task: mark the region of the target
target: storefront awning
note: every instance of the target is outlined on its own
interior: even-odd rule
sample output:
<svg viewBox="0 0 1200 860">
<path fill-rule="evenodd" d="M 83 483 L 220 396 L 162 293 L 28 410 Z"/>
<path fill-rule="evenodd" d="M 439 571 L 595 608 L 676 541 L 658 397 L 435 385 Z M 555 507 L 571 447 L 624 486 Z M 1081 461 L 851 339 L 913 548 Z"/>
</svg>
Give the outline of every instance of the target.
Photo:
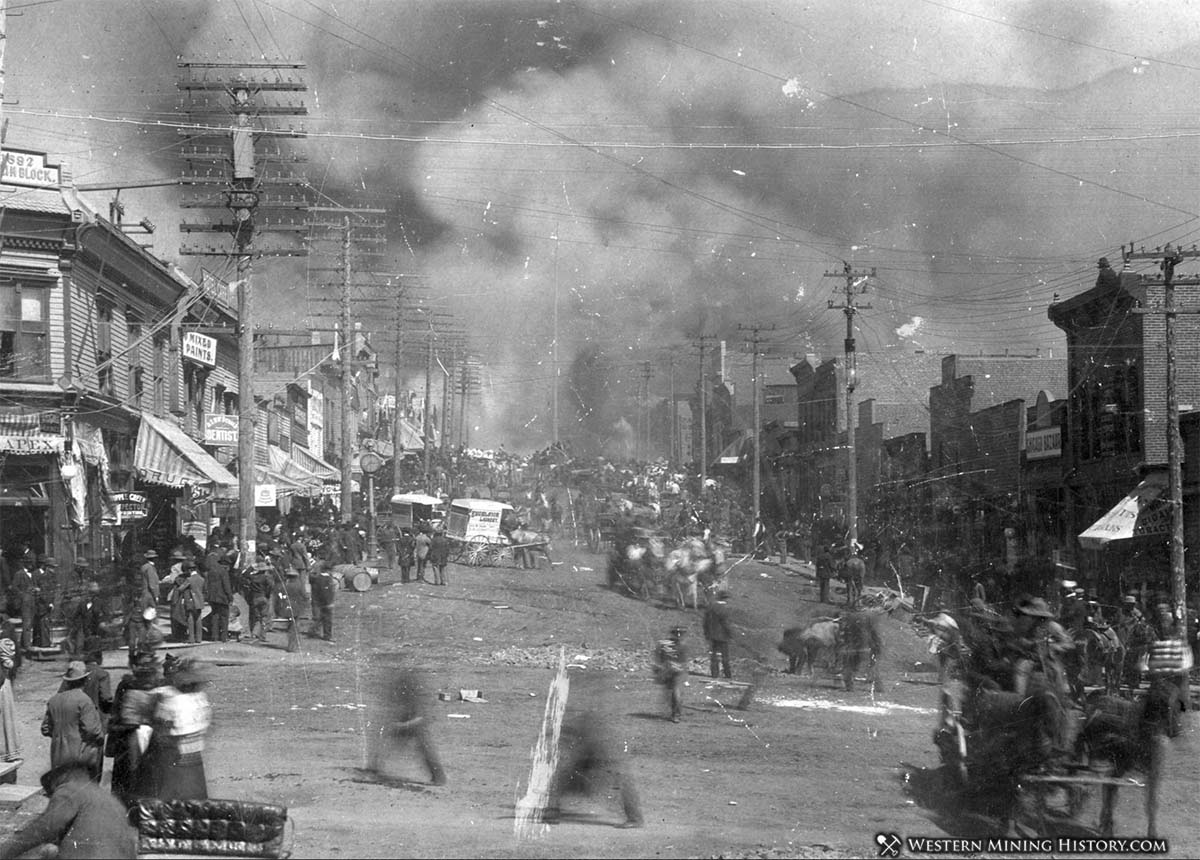
<svg viewBox="0 0 1200 860">
<path fill-rule="evenodd" d="M 320 496 L 323 483 L 322 479 L 304 468 L 278 446 L 268 445 L 268 453 L 270 464 L 270 471 L 284 477 L 289 483 L 297 488 L 297 494 L 311 496 Z"/>
<path fill-rule="evenodd" d="M 301 467 L 320 478 L 326 482 L 335 482 L 340 481 L 340 472 L 334 467 L 316 456 L 306 449 L 298 446 L 292 448 L 292 456 Z"/>
<path fill-rule="evenodd" d="M 200 486 L 213 486 L 215 496 L 226 496 L 229 490 L 236 494 L 237 478 L 221 465 L 195 441 L 174 424 L 143 412 L 138 433 L 134 456 L 134 472 L 137 477 L 147 482 L 171 487 Z M 223 487 L 228 491 L 221 493 Z"/>
<path fill-rule="evenodd" d="M 1169 534 L 1169 506 L 1160 500 L 1167 487 L 1167 477 L 1165 473 L 1153 473 L 1142 481 L 1115 506 L 1086 530 L 1079 535 L 1080 545 L 1085 549 L 1103 549 L 1109 542 L 1147 535 Z"/>
</svg>

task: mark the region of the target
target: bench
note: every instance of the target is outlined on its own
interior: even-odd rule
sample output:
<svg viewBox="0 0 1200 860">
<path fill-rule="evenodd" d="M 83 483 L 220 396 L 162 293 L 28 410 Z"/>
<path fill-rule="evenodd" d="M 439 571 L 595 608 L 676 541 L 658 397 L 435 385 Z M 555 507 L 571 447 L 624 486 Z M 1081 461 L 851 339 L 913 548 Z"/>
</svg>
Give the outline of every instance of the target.
<svg viewBox="0 0 1200 860">
<path fill-rule="evenodd" d="M 129 821 L 138 831 L 138 857 L 178 857 L 182 856 L 278 858 L 287 856 L 284 845 L 287 820 L 287 807 L 246 801 L 212 799 L 200 800 L 163 800 L 142 798 L 129 808 Z"/>
</svg>

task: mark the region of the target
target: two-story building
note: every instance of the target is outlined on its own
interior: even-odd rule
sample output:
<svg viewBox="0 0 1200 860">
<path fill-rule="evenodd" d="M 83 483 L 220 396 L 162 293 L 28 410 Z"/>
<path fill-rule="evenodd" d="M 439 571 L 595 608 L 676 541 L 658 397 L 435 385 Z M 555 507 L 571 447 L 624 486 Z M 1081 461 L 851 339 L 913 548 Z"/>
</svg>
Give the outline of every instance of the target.
<svg viewBox="0 0 1200 860">
<path fill-rule="evenodd" d="M 235 494 L 236 479 L 186 432 L 199 430 L 204 412 L 237 404 L 236 376 L 220 370 L 216 341 L 187 336 L 185 322 L 205 319 L 199 285 L 151 254 L 79 197 L 64 172 L 37 153 L 20 153 L 43 163 L 35 184 L 0 184 L 0 429 L 0 546 L 9 557 L 26 550 L 56 557 L 65 580 L 76 562 L 98 571 L 144 547 L 168 550 L 190 523 L 206 531 L 217 499 Z M 6 171 L 5 182 L 21 182 Z"/>
</svg>

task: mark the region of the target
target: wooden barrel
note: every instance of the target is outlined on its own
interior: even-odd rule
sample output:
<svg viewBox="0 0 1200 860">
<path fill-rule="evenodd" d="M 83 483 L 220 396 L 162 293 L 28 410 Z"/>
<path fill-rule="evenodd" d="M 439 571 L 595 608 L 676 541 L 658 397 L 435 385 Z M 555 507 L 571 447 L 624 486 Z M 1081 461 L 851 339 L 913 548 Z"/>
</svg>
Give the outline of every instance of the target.
<svg viewBox="0 0 1200 860">
<path fill-rule="evenodd" d="M 350 582 L 351 588 L 357 592 L 365 592 L 369 590 L 372 584 L 372 577 L 367 571 L 363 570 L 354 574 Z"/>
</svg>

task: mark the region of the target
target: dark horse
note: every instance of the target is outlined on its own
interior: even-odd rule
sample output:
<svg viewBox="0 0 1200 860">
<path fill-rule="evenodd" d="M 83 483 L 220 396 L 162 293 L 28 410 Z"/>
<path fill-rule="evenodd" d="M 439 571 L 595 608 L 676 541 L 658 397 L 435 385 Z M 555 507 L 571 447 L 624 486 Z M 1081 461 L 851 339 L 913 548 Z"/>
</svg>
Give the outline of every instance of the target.
<svg viewBox="0 0 1200 860">
<path fill-rule="evenodd" d="M 1075 646 L 1074 652 L 1068 652 L 1067 672 L 1073 697 L 1082 702 L 1084 697 L 1084 685 L 1097 686 L 1102 672 L 1106 694 L 1113 695 L 1119 694 L 1125 656 L 1125 646 L 1110 628 L 1102 629 L 1088 627 L 1071 631 Z"/>
<path fill-rule="evenodd" d="M 865 661 L 870 681 L 873 685 L 879 682 L 878 664 L 883 652 L 883 642 L 880 627 L 881 612 L 865 610 L 843 614 L 838 621 L 837 642 L 837 654 L 840 659 L 844 686 L 847 691 L 853 690 L 855 675 Z"/>
<path fill-rule="evenodd" d="M 1081 760 L 1086 760 L 1094 767 L 1099 762 L 1106 762 L 1108 775 L 1116 780 L 1133 770 L 1146 774 L 1146 810 L 1149 837 L 1156 837 L 1157 803 L 1167 739 L 1179 733 L 1179 715 L 1183 708 L 1180 688 L 1173 679 L 1159 677 L 1152 680 L 1148 694 L 1134 701 L 1112 696 L 1098 696 L 1089 701 L 1084 724 L 1077 738 L 1076 753 Z M 1113 832 L 1117 784 L 1103 786 L 1100 828 L 1102 835 L 1111 836 Z"/>
</svg>

